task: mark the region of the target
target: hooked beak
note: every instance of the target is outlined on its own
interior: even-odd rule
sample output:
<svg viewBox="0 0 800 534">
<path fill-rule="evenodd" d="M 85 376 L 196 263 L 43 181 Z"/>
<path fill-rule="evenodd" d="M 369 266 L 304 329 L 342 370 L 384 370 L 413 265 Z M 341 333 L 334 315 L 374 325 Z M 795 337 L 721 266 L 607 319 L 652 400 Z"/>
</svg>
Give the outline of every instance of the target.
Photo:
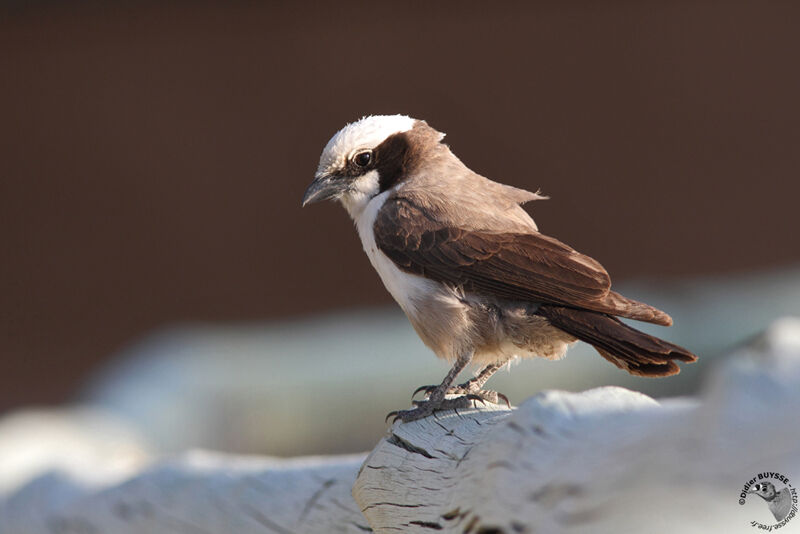
<svg viewBox="0 0 800 534">
<path fill-rule="evenodd" d="M 343 191 L 343 184 L 339 181 L 335 180 L 331 175 L 326 174 L 322 174 L 316 176 L 305 192 L 302 202 L 302 206 L 331 199 L 340 195 Z"/>
</svg>

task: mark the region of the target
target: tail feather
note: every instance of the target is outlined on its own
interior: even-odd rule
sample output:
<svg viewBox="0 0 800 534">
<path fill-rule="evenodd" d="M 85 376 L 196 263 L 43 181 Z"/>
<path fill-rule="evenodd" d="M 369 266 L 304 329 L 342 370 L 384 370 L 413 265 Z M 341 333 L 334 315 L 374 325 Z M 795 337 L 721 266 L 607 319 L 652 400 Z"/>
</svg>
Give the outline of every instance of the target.
<svg viewBox="0 0 800 534">
<path fill-rule="evenodd" d="M 615 317 L 602 313 L 550 305 L 542 305 L 536 312 L 549 320 L 552 325 L 577 338 L 592 345 L 602 356 L 618 367 L 638 376 L 657 377 L 674 375 L 681 371 L 675 360 L 690 363 L 696 361 L 697 356 L 682 347 L 641 332 L 623 323 Z"/>
<path fill-rule="evenodd" d="M 626 297 L 614 291 L 609 291 L 604 303 L 614 310 L 612 314 L 636 320 L 648 322 L 664 326 L 672 326 L 672 320 L 670 316 L 664 312 L 652 306 Z"/>
</svg>

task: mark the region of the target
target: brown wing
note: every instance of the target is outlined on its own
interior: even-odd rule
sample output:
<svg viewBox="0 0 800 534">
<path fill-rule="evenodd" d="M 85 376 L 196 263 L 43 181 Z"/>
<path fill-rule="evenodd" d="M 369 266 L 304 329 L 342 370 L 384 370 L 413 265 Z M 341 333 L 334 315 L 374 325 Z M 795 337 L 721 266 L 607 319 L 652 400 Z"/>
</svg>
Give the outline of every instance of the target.
<svg viewBox="0 0 800 534">
<path fill-rule="evenodd" d="M 599 263 L 553 238 L 537 233 L 496 233 L 450 227 L 427 217 L 423 211 L 405 198 L 388 200 L 379 213 L 374 225 L 376 245 L 402 270 L 462 287 L 466 290 L 507 299 L 549 303 L 595 311 L 663 324 L 672 323 L 667 315 L 647 305 L 633 301 L 611 291 L 609 276 Z"/>
</svg>

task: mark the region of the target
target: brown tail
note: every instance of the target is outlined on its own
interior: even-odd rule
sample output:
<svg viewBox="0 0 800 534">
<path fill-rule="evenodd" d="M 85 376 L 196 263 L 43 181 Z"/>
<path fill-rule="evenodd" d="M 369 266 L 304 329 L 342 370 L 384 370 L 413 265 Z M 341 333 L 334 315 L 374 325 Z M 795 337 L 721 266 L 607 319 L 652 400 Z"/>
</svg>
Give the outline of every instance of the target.
<svg viewBox="0 0 800 534">
<path fill-rule="evenodd" d="M 637 330 L 628 326 L 615 317 L 602 313 L 550 305 L 541 305 L 536 313 L 545 317 L 554 326 L 593 346 L 605 358 L 618 367 L 638 376 L 653 377 L 669 376 L 679 373 L 680 369 L 674 360 L 690 363 L 697 360 L 697 356 L 683 348 Z"/>
<path fill-rule="evenodd" d="M 603 310 L 595 310 L 631 319 L 648 322 L 664 326 L 672 326 L 672 320 L 670 316 L 664 312 L 644 303 L 633 300 L 613 291 L 610 290 L 603 303 L 607 309 Z"/>
</svg>

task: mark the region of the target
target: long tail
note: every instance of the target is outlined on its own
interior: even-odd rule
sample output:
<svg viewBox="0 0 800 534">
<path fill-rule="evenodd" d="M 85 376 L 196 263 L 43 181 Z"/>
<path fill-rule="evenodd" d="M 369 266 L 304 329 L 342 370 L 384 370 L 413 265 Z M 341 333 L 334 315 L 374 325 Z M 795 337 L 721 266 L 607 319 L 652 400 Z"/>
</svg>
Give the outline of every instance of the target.
<svg viewBox="0 0 800 534">
<path fill-rule="evenodd" d="M 680 369 L 675 360 L 690 363 L 697 360 L 697 356 L 681 347 L 639 331 L 623 323 L 615 317 L 602 313 L 550 305 L 541 305 L 536 313 L 546 318 L 554 326 L 591 345 L 605 358 L 618 367 L 638 376 L 653 377 L 669 376 L 679 373 Z"/>
</svg>

